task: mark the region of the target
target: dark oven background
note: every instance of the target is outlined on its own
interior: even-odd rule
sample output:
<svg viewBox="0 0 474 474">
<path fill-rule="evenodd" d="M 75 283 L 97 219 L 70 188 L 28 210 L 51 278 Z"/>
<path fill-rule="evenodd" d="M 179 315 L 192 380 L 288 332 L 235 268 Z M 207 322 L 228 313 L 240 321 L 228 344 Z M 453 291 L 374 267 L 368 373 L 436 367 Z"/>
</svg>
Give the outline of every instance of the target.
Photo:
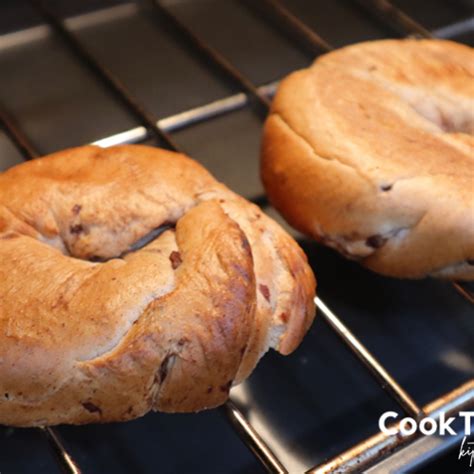
<svg viewBox="0 0 474 474">
<path fill-rule="evenodd" d="M 147 3 L 132 3 L 107 0 L 69 1 L 44 1 L 64 20 L 67 27 L 130 92 L 170 132 L 176 145 L 206 166 L 219 179 L 244 196 L 264 203 L 258 170 L 262 109 L 255 100 L 247 104 L 239 86 L 187 41 L 171 22 Z M 400 281 L 379 277 L 292 232 L 307 253 L 319 280 L 319 295 L 371 351 L 421 407 L 469 380 L 474 376 L 474 308 L 449 283 L 438 281 Z M 377 420 L 384 410 L 401 411 L 346 348 L 322 317 L 318 317 L 302 346 L 287 359 L 270 352 L 247 382 L 233 390 L 233 397 L 244 414 L 291 472 L 301 472 L 335 455 L 377 432 Z M 265 0 L 168 0 L 160 2 L 221 54 L 254 85 L 272 84 L 294 69 L 305 67 L 329 43 L 336 48 L 356 41 L 432 33 L 474 45 L 473 3 L 468 0 L 399 0 L 391 2 L 411 16 L 382 15 L 366 0 L 288 0 L 281 3 L 323 38 L 319 46 L 307 36 L 295 35 L 265 9 Z M 18 126 L 40 154 L 95 141 L 131 130 L 125 139 L 157 144 L 146 136 L 137 119 L 106 85 L 72 52 L 65 40 L 45 24 L 45 20 L 27 1 L 3 0 L 0 8 L 0 102 L 3 118 Z M 119 424 L 58 428 L 67 448 L 85 473 L 217 472 L 242 473 L 265 472 L 262 466 L 242 443 L 221 409 L 194 415 L 150 414 L 140 420 Z M 59 469 L 49 451 L 47 440 L 38 430 L 0 429 L 0 473 L 55 472 Z M 6 169 L 24 159 L 5 130 L 0 130 L 0 169 Z M 222 101 L 210 108 L 212 117 L 193 122 L 177 114 L 233 95 L 227 113 L 214 113 L 224 108 Z M 451 472 L 462 468 L 450 457 Z M 270 207 L 265 210 L 282 222 Z"/>
</svg>

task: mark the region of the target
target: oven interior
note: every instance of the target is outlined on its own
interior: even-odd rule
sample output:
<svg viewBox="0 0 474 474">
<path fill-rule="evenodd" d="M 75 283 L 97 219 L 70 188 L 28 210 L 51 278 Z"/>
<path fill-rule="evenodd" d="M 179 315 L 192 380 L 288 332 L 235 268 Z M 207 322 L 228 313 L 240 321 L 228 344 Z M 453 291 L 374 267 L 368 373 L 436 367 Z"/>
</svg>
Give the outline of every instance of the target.
<svg viewBox="0 0 474 474">
<path fill-rule="evenodd" d="M 206 166 L 217 178 L 242 195 L 263 205 L 265 211 L 289 228 L 265 200 L 259 177 L 259 141 L 265 108 L 261 101 L 270 97 L 276 82 L 294 69 L 305 67 L 328 46 L 339 47 L 359 41 L 431 34 L 474 45 L 474 2 L 469 0 L 397 1 L 337 0 L 161 0 L 159 9 L 153 2 L 131 2 L 107 0 L 51 1 L 35 2 L 4 0 L 0 6 L 0 171 L 21 162 L 28 153 L 46 154 L 63 148 L 94 142 L 106 145 L 129 142 L 165 145 L 143 121 L 73 45 L 79 44 L 114 79 L 125 85 L 130 100 L 143 106 L 179 148 Z M 421 408 L 463 385 L 464 407 L 474 408 L 474 306 L 450 283 L 436 280 L 404 281 L 378 276 L 291 231 L 305 251 L 317 276 L 320 299 L 333 311 Z M 289 358 L 268 352 L 248 381 L 230 392 L 234 404 L 288 472 L 303 472 L 334 457 L 378 432 L 378 417 L 389 409 L 404 415 L 402 407 L 387 394 L 320 313 L 301 347 Z M 64 425 L 53 430 L 79 469 L 85 473 L 211 472 L 248 473 L 265 472 L 264 464 L 248 449 L 248 438 L 240 436 L 228 407 L 192 415 L 170 415 L 155 413 L 127 423 L 72 427 Z M 0 472 L 58 472 L 60 468 L 48 437 L 41 430 L 0 427 Z M 431 466 L 449 466 L 450 472 L 464 472 L 449 441 L 433 449 L 423 448 L 421 457 L 406 449 L 380 453 L 370 464 L 372 472 L 428 472 Z M 200 47 L 160 9 L 165 8 L 201 40 Z M 241 81 L 216 62 L 223 58 L 255 90 L 245 89 Z M 72 45 L 59 26 L 74 38 Z M 353 464 L 347 473 L 363 469 Z"/>
</svg>

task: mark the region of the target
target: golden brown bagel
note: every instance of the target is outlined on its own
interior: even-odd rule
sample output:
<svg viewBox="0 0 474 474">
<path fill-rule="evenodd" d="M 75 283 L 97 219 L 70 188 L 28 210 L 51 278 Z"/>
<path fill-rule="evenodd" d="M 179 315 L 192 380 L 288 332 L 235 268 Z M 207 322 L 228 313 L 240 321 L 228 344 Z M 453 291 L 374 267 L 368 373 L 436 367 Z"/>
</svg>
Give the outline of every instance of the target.
<svg viewBox="0 0 474 474">
<path fill-rule="evenodd" d="M 153 409 L 170 412 L 188 412 L 216 406 L 226 401 L 230 387 L 248 376 L 264 352 L 271 346 L 286 355 L 296 348 L 314 318 L 314 277 L 300 248 L 279 226 L 256 207 L 218 183 L 202 166 L 183 155 L 143 146 L 124 146 L 105 149 L 89 146 L 71 149 L 14 167 L 0 175 L 0 424 L 23 426 L 128 420 Z M 128 252 L 132 245 L 163 224 L 173 226 L 139 250 Z"/>
<path fill-rule="evenodd" d="M 340 49 L 320 57 L 307 69 L 293 73 L 281 83 L 265 126 L 262 150 L 262 178 L 271 201 L 294 227 L 375 271 L 395 277 L 418 278 L 428 276 L 469 280 L 474 280 L 474 55 L 472 48 L 449 41 L 408 39 L 367 42 Z"/>
</svg>

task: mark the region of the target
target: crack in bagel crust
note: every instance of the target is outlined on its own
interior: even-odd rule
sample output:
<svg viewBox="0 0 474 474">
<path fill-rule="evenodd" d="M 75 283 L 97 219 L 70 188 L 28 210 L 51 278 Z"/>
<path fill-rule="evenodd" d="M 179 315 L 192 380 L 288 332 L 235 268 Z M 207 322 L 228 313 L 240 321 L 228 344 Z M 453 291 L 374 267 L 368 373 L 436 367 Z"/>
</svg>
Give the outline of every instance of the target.
<svg viewBox="0 0 474 474">
<path fill-rule="evenodd" d="M 281 228 L 257 208 L 215 181 L 202 166 L 183 155 L 143 146 L 124 146 L 105 149 L 86 145 L 14 167 L 0 175 L 0 394 L 0 423 L 19 426 L 128 420 L 154 409 L 171 412 L 188 412 L 216 406 L 227 400 L 229 387 L 247 377 L 269 346 L 286 354 L 296 348 L 314 318 L 314 277 L 300 248 Z M 269 291 L 264 299 L 257 289 L 262 285 Z"/>
<path fill-rule="evenodd" d="M 474 256 L 474 50 L 470 47 L 443 40 L 382 40 L 352 45 L 321 56 L 307 69 L 295 72 L 281 82 L 264 128 L 261 169 L 263 181 L 271 202 L 294 227 L 375 271 L 390 276 L 405 278 L 433 277 L 474 280 L 474 267 L 467 264 Z"/>
</svg>

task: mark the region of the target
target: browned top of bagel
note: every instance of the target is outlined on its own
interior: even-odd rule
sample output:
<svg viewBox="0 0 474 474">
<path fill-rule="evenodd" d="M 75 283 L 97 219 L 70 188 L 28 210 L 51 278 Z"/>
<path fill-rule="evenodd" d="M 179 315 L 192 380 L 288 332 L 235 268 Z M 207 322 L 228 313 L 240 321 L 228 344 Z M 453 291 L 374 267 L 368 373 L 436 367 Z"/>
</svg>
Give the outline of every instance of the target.
<svg viewBox="0 0 474 474">
<path fill-rule="evenodd" d="M 408 39 L 367 42 L 340 49 L 318 58 L 311 67 L 291 74 L 280 86 L 266 124 L 262 152 L 262 177 L 272 202 L 294 226 L 376 271 L 392 276 L 417 278 L 429 275 L 452 278 L 474 279 L 474 54 L 472 48 L 449 41 Z"/>
<path fill-rule="evenodd" d="M 219 183 L 201 166 L 186 156 L 150 147 L 124 146 L 105 149 L 89 146 L 64 151 L 14 167 L 0 175 L 0 424 L 31 426 L 47 424 L 96 422 L 131 419 L 154 409 L 171 412 L 199 410 L 225 402 L 231 385 L 248 376 L 263 353 L 271 346 L 286 355 L 297 347 L 313 318 L 314 277 L 300 248 L 280 227 L 257 208 Z M 140 250 L 130 252 L 130 246 L 166 223 L 166 230 Z"/>
</svg>

